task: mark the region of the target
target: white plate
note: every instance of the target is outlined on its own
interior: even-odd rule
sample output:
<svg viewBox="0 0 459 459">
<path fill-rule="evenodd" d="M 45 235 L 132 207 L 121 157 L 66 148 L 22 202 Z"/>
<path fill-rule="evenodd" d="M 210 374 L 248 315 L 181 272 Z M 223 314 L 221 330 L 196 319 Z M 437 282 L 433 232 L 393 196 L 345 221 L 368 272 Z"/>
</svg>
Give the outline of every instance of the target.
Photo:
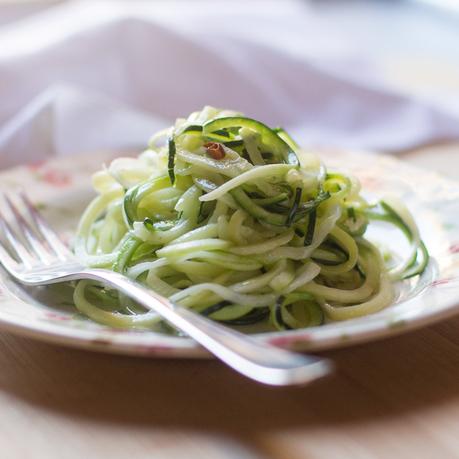
<svg viewBox="0 0 459 459">
<path fill-rule="evenodd" d="M 420 277 L 403 284 L 397 302 L 379 313 L 367 317 L 300 330 L 260 334 L 258 338 L 284 347 L 312 351 L 338 347 L 389 336 L 445 318 L 459 311 L 459 184 L 388 157 L 361 153 L 337 152 L 325 154 L 325 163 L 350 172 L 360 178 L 366 195 L 383 195 L 389 192 L 398 194 L 413 212 L 431 256 L 431 261 L 425 273 Z M 156 356 L 191 357 L 206 355 L 206 351 L 189 339 L 142 331 L 122 331 L 105 327 L 80 317 L 69 307 L 63 308 L 54 297 L 55 305 L 43 301 L 43 292 L 36 289 L 27 291 L 10 280 L 4 273 L 0 273 L 0 328 L 19 334 L 61 344 L 108 352 Z M 0 174 L 0 189 L 11 190 L 18 186 L 24 187 L 56 230 L 68 239 L 83 209 L 91 198 L 90 174 L 98 170 L 103 162 L 111 159 L 108 153 L 67 159 L 18 168 Z M 392 233 L 375 233 L 376 237 L 399 243 Z"/>
</svg>

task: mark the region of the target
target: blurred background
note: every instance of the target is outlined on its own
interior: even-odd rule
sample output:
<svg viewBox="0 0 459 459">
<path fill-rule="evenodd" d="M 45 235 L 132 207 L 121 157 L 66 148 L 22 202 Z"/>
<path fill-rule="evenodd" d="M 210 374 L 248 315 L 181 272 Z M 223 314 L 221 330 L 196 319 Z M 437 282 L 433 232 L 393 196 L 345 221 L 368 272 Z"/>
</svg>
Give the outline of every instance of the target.
<svg viewBox="0 0 459 459">
<path fill-rule="evenodd" d="M 459 3 L 453 0 L 301 0 L 270 1 L 252 0 L 50 1 L 0 0 L 0 168 L 51 157 L 95 150 L 140 150 L 153 131 L 207 104 L 237 109 L 273 125 L 284 125 L 303 143 L 311 147 L 356 148 L 394 153 L 459 139 Z"/>
</svg>

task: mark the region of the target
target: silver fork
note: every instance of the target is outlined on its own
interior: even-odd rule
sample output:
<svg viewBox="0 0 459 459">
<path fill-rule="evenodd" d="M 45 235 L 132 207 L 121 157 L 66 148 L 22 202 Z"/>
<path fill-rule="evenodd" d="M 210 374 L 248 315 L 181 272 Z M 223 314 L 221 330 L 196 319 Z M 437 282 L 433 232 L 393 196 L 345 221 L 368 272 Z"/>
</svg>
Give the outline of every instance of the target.
<svg viewBox="0 0 459 459">
<path fill-rule="evenodd" d="M 121 274 L 109 270 L 88 268 L 80 264 L 42 217 L 24 193 L 20 192 L 14 200 L 5 195 L 4 199 L 8 206 L 12 217 L 8 220 L 0 211 L 0 234 L 4 233 L 4 242 L 0 242 L 0 262 L 9 274 L 24 284 L 36 286 L 74 280 L 89 279 L 100 281 L 123 292 L 148 309 L 156 312 L 174 326 L 192 338 L 221 360 L 238 372 L 254 380 L 267 384 L 280 386 L 304 384 L 323 376 L 330 371 L 331 365 L 329 361 L 314 356 L 302 355 L 275 347 L 228 328 L 187 309 L 174 304 Z"/>
</svg>

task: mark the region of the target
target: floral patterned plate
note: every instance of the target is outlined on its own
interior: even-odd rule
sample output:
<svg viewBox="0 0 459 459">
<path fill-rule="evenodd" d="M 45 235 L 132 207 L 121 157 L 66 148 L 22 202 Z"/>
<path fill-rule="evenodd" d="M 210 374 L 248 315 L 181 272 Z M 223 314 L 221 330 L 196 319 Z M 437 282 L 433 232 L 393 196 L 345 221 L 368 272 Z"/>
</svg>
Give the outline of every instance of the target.
<svg viewBox="0 0 459 459">
<path fill-rule="evenodd" d="M 421 276 L 401 285 L 397 301 L 393 305 L 374 315 L 342 322 L 330 323 L 309 329 L 257 334 L 257 338 L 280 346 L 301 350 L 322 350 L 386 337 L 445 318 L 459 311 L 459 184 L 388 157 L 354 152 L 324 153 L 327 165 L 348 171 L 360 177 L 365 195 L 379 196 L 394 192 L 403 199 L 414 214 L 431 256 L 428 268 Z M 0 276 L 0 328 L 22 335 L 60 344 L 109 352 L 156 356 L 192 357 L 209 355 L 190 339 L 146 331 L 122 331 L 98 325 L 78 315 L 72 307 L 56 295 L 49 297 L 49 289 L 26 289 L 12 281 L 2 270 Z M 109 154 L 100 154 L 63 159 L 17 168 L 0 174 L 0 190 L 13 190 L 18 187 L 24 188 L 43 212 L 45 216 L 64 239 L 69 239 L 82 211 L 92 197 L 90 174 L 114 157 Z M 395 234 L 376 229 L 372 236 L 395 245 L 402 251 L 404 246 Z"/>
</svg>

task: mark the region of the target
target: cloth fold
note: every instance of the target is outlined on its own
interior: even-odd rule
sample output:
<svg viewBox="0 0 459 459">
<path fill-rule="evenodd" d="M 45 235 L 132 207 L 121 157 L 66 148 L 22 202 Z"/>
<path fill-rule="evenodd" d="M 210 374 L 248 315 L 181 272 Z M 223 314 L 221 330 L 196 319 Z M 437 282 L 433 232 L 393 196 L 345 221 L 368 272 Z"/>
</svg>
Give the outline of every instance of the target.
<svg viewBox="0 0 459 459">
<path fill-rule="evenodd" d="M 459 121 L 452 112 L 390 89 L 376 73 L 370 62 L 351 53 L 349 48 L 338 49 L 336 36 L 329 47 L 322 42 L 315 50 L 308 41 L 313 37 L 307 26 L 312 24 L 307 5 L 300 1 L 265 2 L 261 13 L 257 2 L 220 2 L 217 9 L 209 0 L 194 2 L 78 2 L 56 7 L 0 29 L 0 168 L 53 156 L 100 150 L 142 149 L 153 132 L 172 122 L 175 118 L 209 105 L 234 109 L 272 125 L 281 125 L 303 144 L 311 146 L 369 149 L 395 151 L 438 140 L 459 138 Z"/>
</svg>

